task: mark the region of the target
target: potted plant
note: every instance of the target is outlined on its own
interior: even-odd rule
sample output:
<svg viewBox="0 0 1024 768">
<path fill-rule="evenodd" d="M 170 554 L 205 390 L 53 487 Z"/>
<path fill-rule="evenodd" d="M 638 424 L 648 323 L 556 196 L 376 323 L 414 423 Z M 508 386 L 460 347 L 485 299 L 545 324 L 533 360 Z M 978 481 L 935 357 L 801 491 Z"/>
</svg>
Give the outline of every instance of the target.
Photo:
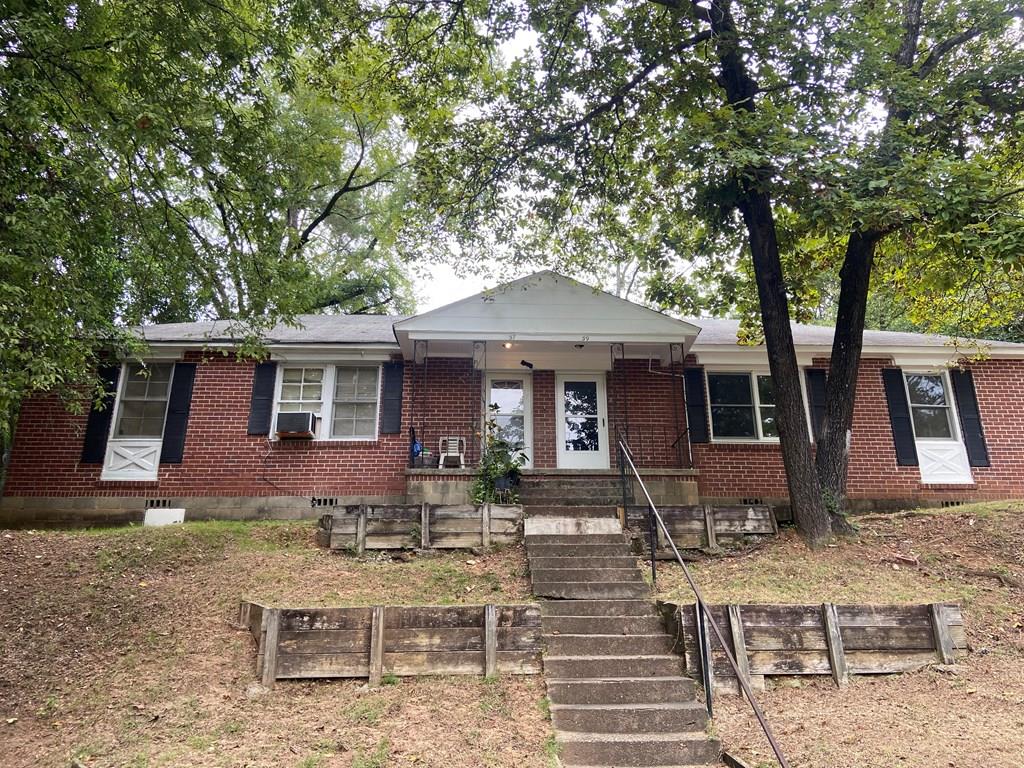
<svg viewBox="0 0 1024 768">
<path fill-rule="evenodd" d="M 494 413 L 498 406 L 491 405 L 492 414 L 488 419 L 485 426 L 485 443 L 472 493 L 475 503 L 488 503 L 500 501 L 515 503 L 518 499 L 518 488 L 521 469 L 526 460 L 525 452 L 500 437 Z"/>
</svg>

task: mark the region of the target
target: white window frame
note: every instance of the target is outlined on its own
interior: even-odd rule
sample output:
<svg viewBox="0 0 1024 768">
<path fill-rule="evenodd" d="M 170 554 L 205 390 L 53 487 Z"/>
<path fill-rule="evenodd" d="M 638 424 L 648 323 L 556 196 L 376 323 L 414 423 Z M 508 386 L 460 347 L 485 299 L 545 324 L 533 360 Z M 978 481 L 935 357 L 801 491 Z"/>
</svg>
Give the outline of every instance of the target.
<svg viewBox="0 0 1024 768">
<path fill-rule="evenodd" d="M 382 363 L 371 361 L 356 361 L 339 363 L 295 360 L 283 361 L 278 360 L 277 366 L 271 424 L 271 440 L 279 440 L 276 431 L 284 372 L 285 368 L 318 368 L 323 369 L 321 404 L 320 414 L 317 418 L 317 430 L 312 440 L 318 442 L 375 442 L 379 440 L 383 368 Z M 373 436 L 337 437 L 332 436 L 334 408 L 335 402 L 334 398 L 337 368 L 377 368 L 377 394 Z"/>
<path fill-rule="evenodd" d="M 489 397 L 492 382 L 496 380 L 521 379 L 523 383 L 524 411 L 524 451 L 525 455 L 524 468 L 532 468 L 535 451 L 533 441 L 533 406 L 532 371 L 528 370 L 498 369 L 486 370 L 483 380 L 483 390 L 481 399 L 483 404 L 482 423 L 486 424 L 491 415 Z M 481 450 L 486 449 L 486 435 L 482 433 L 480 439 Z"/>
<path fill-rule="evenodd" d="M 757 376 L 772 376 L 768 366 L 751 367 L 747 366 L 719 366 L 704 369 L 705 405 L 711 442 L 721 444 L 779 444 L 780 440 L 777 436 L 763 436 L 761 418 L 761 404 L 756 380 Z M 754 409 L 756 437 L 743 438 L 739 437 L 715 437 L 714 426 L 711 409 L 709 377 L 713 375 L 741 375 L 748 374 Z M 813 442 L 813 428 L 811 424 L 809 405 L 805 383 L 801 374 L 800 389 L 804 413 L 811 441 Z"/>
<path fill-rule="evenodd" d="M 108 429 L 105 453 L 100 476 L 101 481 L 120 482 L 151 482 L 157 480 L 171 392 L 174 381 L 174 360 L 162 358 L 140 361 L 122 361 L 114 400 L 112 404 L 112 416 Z M 147 364 L 170 363 L 171 370 L 160 437 L 120 437 L 116 435 L 124 392 L 127 385 L 129 365 Z M 116 469 L 112 466 L 120 451 L 135 452 L 140 456 L 145 453 L 153 457 L 153 469 L 146 472 L 137 466 L 130 465 Z"/>
<path fill-rule="evenodd" d="M 913 434 L 915 441 L 941 443 L 963 442 L 960 432 L 958 404 L 949 378 L 948 371 L 935 369 L 913 369 L 903 368 L 902 373 L 904 392 L 907 402 Z M 914 419 L 914 405 L 910 397 L 909 386 L 907 381 L 908 377 L 913 375 L 924 376 L 938 376 L 942 381 L 947 402 L 946 407 L 951 433 L 951 437 L 921 437 L 917 435 L 916 426 Z M 934 406 L 917 406 L 921 407 L 936 407 Z"/>
</svg>

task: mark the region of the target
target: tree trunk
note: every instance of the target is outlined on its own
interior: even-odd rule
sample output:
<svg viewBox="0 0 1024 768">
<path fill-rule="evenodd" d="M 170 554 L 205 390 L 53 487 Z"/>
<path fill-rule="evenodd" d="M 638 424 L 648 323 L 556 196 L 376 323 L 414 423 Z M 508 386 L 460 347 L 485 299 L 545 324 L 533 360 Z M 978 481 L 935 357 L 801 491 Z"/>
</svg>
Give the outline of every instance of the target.
<svg viewBox="0 0 1024 768">
<path fill-rule="evenodd" d="M 870 277 L 879 233 L 854 230 L 849 237 L 840 277 L 840 291 L 830 365 L 826 386 L 826 409 L 817 448 L 816 467 L 825 503 L 830 514 L 832 530 L 837 533 L 851 533 L 853 529 L 843 514 L 846 508 L 846 486 L 854 404 L 862 346 Z"/>
<path fill-rule="evenodd" d="M 748 232 L 771 374 L 774 385 L 776 404 L 775 410 L 792 511 L 798 528 L 812 547 L 821 546 L 831 535 L 831 525 L 814 467 L 800 382 L 800 376 L 789 317 L 788 304 L 770 198 L 763 192 L 750 191 L 743 195 L 739 204 Z"/>
<path fill-rule="evenodd" d="M 798 528 L 811 546 L 821 546 L 831 535 L 831 522 L 823 500 L 812 454 L 789 315 L 787 295 L 778 245 L 771 199 L 766 189 L 769 173 L 765 168 L 743 168 L 738 179 L 737 205 L 742 214 L 747 231 L 759 297 L 763 327 L 776 400 L 776 415 L 791 507 Z M 712 26 L 720 68 L 719 82 L 726 91 L 729 104 L 738 111 L 755 112 L 757 85 L 750 75 L 727 0 L 713 0 L 709 8 L 695 6 Z"/>
</svg>

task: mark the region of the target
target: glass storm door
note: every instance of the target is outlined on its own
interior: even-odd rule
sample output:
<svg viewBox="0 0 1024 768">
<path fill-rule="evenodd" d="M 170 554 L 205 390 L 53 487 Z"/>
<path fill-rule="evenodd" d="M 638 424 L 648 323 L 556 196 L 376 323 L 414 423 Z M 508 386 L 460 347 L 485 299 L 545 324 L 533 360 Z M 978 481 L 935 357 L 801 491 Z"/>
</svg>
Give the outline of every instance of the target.
<svg viewBox="0 0 1024 768">
<path fill-rule="evenodd" d="M 533 458 L 532 437 L 532 409 L 531 380 L 528 375 L 516 374 L 488 374 L 487 379 L 487 397 L 488 411 L 486 418 L 495 420 L 497 436 L 525 454 L 524 466 L 531 467 Z"/>
<path fill-rule="evenodd" d="M 556 432 L 558 463 L 558 468 L 608 468 L 608 450 L 607 421 L 604 374 L 561 374 L 556 377 L 557 428 Z"/>
</svg>

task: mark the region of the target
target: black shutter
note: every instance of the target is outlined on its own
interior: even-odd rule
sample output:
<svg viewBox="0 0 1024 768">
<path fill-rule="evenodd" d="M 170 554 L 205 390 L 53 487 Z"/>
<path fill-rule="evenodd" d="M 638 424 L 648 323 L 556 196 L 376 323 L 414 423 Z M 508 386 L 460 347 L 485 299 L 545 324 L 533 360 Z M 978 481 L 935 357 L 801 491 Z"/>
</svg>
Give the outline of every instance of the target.
<svg viewBox="0 0 1024 768">
<path fill-rule="evenodd" d="M 89 412 L 80 463 L 102 464 L 104 460 L 107 442 L 113 417 L 114 405 L 121 366 L 115 366 L 103 366 L 98 371 L 98 376 L 103 382 L 106 394 L 102 400 L 102 409 L 97 409 L 95 402 Z"/>
<path fill-rule="evenodd" d="M 819 439 L 825 416 L 826 404 L 826 370 L 818 368 L 806 368 L 805 373 L 813 434 L 816 441 Z"/>
<path fill-rule="evenodd" d="M 886 368 L 881 371 L 888 407 L 898 466 L 917 466 L 918 462 L 909 404 L 908 404 L 902 370 L 898 368 Z"/>
<path fill-rule="evenodd" d="M 381 406 L 380 427 L 380 434 L 396 434 L 401 432 L 402 422 L 402 408 L 404 369 L 404 362 L 390 362 L 383 365 L 382 400 Z"/>
<path fill-rule="evenodd" d="M 685 368 L 683 372 L 685 388 L 685 394 L 686 412 L 690 443 L 707 443 L 709 439 L 705 393 L 705 383 L 704 372 L 702 368 Z"/>
<path fill-rule="evenodd" d="M 270 434 L 277 366 L 277 362 L 265 362 L 256 365 L 253 380 L 247 434 L 252 435 L 266 435 Z"/>
<path fill-rule="evenodd" d="M 182 462 L 189 415 L 196 369 L 196 363 L 175 363 L 164 428 L 160 462 L 170 464 L 178 464 Z"/>
<path fill-rule="evenodd" d="M 984 436 L 972 373 L 970 370 L 952 370 L 950 374 L 956 400 L 962 434 L 971 467 L 990 467 L 990 461 Z"/>
</svg>

